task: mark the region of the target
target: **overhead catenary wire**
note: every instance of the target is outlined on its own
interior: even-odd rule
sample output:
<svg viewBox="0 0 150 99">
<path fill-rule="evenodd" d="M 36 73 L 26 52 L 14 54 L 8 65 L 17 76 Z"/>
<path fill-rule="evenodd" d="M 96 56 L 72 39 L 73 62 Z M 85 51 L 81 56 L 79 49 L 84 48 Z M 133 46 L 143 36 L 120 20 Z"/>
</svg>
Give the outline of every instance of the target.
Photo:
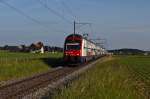
<svg viewBox="0 0 150 99">
<path fill-rule="evenodd" d="M 49 27 L 45 25 L 44 25 L 37 19 L 33 17 L 32 17 L 29 15 L 23 12 L 23 11 L 9 3 L 4 0 L 0 0 L 0 4 L 1 3 L 7 6 L 18 13 L 25 17 L 29 20 L 40 25 L 41 26 L 47 29 Z M 52 13 L 61 18 L 65 21 L 72 24 L 72 22 L 67 19 L 61 14 L 54 10 L 46 4 L 44 4 L 41 0 L 37 0 L 41 5 L 47 9 L 48 9 L 48 11 L 52 12 Z M 90 24 L 88 23 L 81 23 L 84 24 Z M 75 23 L 78 24 L 80 23 Z"/>
<path fill-rule="evenodd" d="M 16 7 L 12 5 L 4 0 L 0 0 L 0 4 L 1 3 L 5 5 L 11 9 L 15 11 L 19 14 L 23 16 L 27 19 L 37 24 L 38 24 L 45 29 L 45 32 L 48 32 L 48 26 L 43 24 L 41 24 L 43 23 L 38 20 L 40 19 L 37 19 L 33 17 L 32 17 L 29 15 L 23 12 L 23 11 Z M 65 32 L 61 30 L 56 29 L 58 30 L 56 30 L 52 29 L 57 32 Z"/>
<path fill-rule="evenodd" d="M 88 25 L 90 27 L 91 31 L 89 32 L 93 32 L 92 25 L 92 23 L 83 23 L 77 22 L 74 24 L 81 25 L 78 29 L 80 31 L 84 32 L 83 29 L 80 28 L 86 25 Z"/>
<path fill-rule="evenodd" d="M 92 24 L 89 25 L 91 32 L 91 33 L 95 33 L 94 32 Z"/>
<path fill-rule="evenodd" d="M 60 0 L 59 0 L 61 4 L 65 9 L 73 18 L 73 19 L 77 21 L 77 17 L 70 8 L 64 1 Z"/>
<path fill-rule="evenodd" d="M 63 20 L 67 22 L 68 23 L 72 23 L 72 21 L 70 21 L 64 17 L 64 16 L 53 9 L 46 4 L 44 4 L 41 0 L 37 0 L 37 3 L 38 1 L 40 5 L 41 3 L 41 7 L 42 6 L 52 13 L 59 17 Z"/>
<path fill-rule="evenodd" d="M 41 22 L 34 18 L 28 15 L 19 9 L 10 4 L 4 0 L 0 0 L 0 4 L 1 3 L 7 6 L 18 13 L 25 17 L 31 21 L 40 25 L 41 25 L 41 26 L 46 28 L 46 26 L 41 23 Z"/>
</svg>

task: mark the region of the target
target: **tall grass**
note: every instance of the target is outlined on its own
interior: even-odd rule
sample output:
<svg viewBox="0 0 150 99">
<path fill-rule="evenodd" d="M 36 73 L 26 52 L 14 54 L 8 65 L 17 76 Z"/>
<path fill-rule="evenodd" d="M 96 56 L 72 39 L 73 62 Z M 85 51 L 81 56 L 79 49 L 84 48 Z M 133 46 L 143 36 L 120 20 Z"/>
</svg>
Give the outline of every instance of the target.
<svg viewBox="0 0 150 99">
<path fill-rule="evenodd" d="M 137 84 L 135 79 L 133 77 L 131 72 L 126 65 L 126 63 L 131 62 L 131 65 L 129 66 L 132 66 L 132 58 L 131 60 L 127 58 L 129 60 L 124 60 L 124 59 L 120 57 L 121 58 L 116 57 L 118 58 L 113 58 L 113 60 L 101 63 L 102 62 L 97 63 L 97 65 L 90 70 L 89 70 L 84 74 L 77 80 L 76 81 L 71 83 L 70 86 L 71 87 L 66 87 L 59 93 L 52 98 L 57 99 L 148 99 L 147 97 L 140 93 L 140 91 L 136 89 L 139 88 Z"/>
<path fill-rule="evenodd" d="M 32 74 L 44 71 L 51 69 L 51 64 L 46 63 L 49 61 L 51 61 L 50 58 L 53 59 L 62 57 L 62 53 L 58 53 L 54 54 L 50 53 L 41 54 L 25 53 L 10 52 L 6 51 L 0 51 L 0 81 L 5 80 L 15 79 L 21 77 L 32 75 Z"/>
</svg>

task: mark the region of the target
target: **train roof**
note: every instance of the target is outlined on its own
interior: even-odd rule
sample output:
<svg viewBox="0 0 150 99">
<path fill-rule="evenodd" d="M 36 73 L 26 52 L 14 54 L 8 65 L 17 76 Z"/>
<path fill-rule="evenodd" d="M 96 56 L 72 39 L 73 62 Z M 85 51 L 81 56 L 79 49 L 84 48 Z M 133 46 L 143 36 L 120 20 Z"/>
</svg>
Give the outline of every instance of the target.
<svg viewBox="0 0 150 99">
<path fill-rule="evenodd" d="M 67 38 L 72 37 L 76 36 L 75 37 L 83 38 L 83 36 L 79 34 L 71 34 L 67 36 Z"/>
<path fill-rule="evenodd" d="M 66 37 L 67 38 L 74 37 L 78 37 L 82 39 L 84 39 L 90 42 L 96 44 L 94 42 L 90 40 L 85 37 L 81 36 L 83 35 L 77 34 L 71 34 Z"/>
</svg>

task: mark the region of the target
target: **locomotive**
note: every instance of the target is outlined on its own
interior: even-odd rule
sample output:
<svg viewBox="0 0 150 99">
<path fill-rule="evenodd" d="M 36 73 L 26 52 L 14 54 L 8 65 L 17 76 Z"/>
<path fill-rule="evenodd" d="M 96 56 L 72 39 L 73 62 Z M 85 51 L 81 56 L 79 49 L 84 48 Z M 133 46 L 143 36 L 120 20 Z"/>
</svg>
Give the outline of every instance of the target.
<svg viewBox="0 0 150 99">
<path fill-rule="evenodd" d="M 70 63 L 84 63 L 91 60 L 98 58 L 105 55 L 107 53 L 105 49 L 97 45 L 93 42 L 92 41 L 87 39 L 86 37 L 82 36 L 79 34 L 72 34 L 68 35 L 65 39 L 64 46 L 64 54 L 63 56 L 64 62 L 68 63 L 72 62 Z"/>
</svg>

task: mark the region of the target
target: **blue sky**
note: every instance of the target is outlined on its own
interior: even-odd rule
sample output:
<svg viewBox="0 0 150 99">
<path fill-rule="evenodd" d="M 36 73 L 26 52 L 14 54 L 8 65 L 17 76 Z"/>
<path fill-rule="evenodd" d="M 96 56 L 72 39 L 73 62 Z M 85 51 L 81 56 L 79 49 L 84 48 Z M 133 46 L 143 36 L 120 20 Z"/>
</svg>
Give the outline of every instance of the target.
<svg viewBox="0 0 150 99">
<path fill-rule="evenodd" d="M 149 41 L 150 43 L 150 12 L 149 14 L 150 8 L 150 0 L 40 0 L 45 4 L 49 7 L 53 9 L 58 13 L 62 15 L 65 19 L 59 17 L 45 8 L 38 2 L 39 0 L 3 0 L 16 8 L 20 10 L 25 14 L 37 20 L 41 24 L 34 22 L 22 15 L 7 6 L 0 1 L 0 45 L 7 45 L 5 44 L 14 45 L 24 44 L 28 45 L 32 43 L 32 42 L 43 41 L 46 45 L 50 45 L 63 46 L 64 38 L 69 34 L 73 32 L 73 20 L 75 19 L 79 22 L 87 22 L 92 23 L 93 32 L 88 26 L 82 26 L 81 30 L 77 29 L 78 32 L 90 32 L 89 34 L 91 38 L 103 38 L 107 39 L 108 47 L 109 49 L 118 48 L 137 48 L 146 50 L 150 50 Z"/>
</svg>

